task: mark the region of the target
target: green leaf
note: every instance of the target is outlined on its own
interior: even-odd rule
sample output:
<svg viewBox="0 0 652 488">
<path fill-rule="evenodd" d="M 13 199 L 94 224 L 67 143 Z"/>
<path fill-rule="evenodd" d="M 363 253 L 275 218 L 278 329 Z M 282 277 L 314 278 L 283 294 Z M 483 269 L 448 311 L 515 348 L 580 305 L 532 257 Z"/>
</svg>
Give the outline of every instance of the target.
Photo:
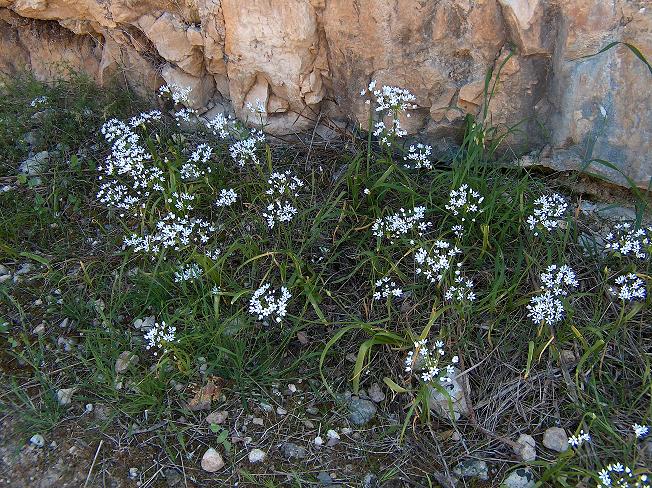
<svg viewBox="0 0 652 488">
<path fill-rule="evenodd" d="M 396 383 L 390 378 L 389 377 L 385 377 L 384 376 L 383 381 L 390 389 L 391 390 L 396 393 L 407 393 L 410 391 L 400 386 Z"/>
</svg>

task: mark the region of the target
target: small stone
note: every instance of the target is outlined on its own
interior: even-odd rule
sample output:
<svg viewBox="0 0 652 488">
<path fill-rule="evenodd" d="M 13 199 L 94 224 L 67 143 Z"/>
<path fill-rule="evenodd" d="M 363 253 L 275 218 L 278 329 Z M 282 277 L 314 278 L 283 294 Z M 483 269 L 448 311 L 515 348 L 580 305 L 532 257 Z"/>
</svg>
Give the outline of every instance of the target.
<svg viewBox="0 0 652 488">
<path fill-rule="evenodd" d="M 296 393 L 297 389 L 296 385 L 293 384 L 289 384 L 288 387 L 288 391 L 293 394 L 294 393 Z"/>
<path fill-rule="evenodd" d="M 72 400 L 72 396 L 73 396 L 77 388 L 69 388 L 67 389 L 61 389 L 57 391 L 57 399 L 59 404 L 63 406 L 70 404 Z"/>
<path fill-rule="evenodd" d="M 327 445 L 328 447 L 332 447 L 336 445 L 340 442 L 340 437 L 338 433 L 334 430 L 330 429 L 332 430 L 328 430 L 327 434 L 328 440 Z"/>
<path fill-rule="evenodd" d="M 447 395 L 429 385 L 430 395 L 430 408 L 442 417 L 451 419 L 451 403 L 454 420 L 459 420 L 460 416 L 465 416 L 469 414 L 469 409 L 466 401 L 463 387 L 461 382 L 463 381 L 467 392 L 470 394 L 470 386 L 467 377 L 458 378 L 461 372 L 458 368 L 454 368 L 453 374 L 450 377 L 452 381 L 443 385 L 449 395 Z"/>
<path fill-rule="evenodd" d="M 355 363 L 357 360 L 357 355 L 353 353 L 350 353 L 345 356 L 348 361 L 352 363 Z"/>
<path fill-rule="evenodd" d="M 260 449 L 255 448 L 251 450 L 248 455 L 249 462 L 253 464 L 260 462 L 261 462 L 265 459 L 266 455 L 266 453 Z"/>
<path fill-rule="evenodd" d="M 262 418 L 256 417 L 252 419 L 253 424 L 255 425 L 262 426 L 264 425 L 264 421 Z"/>
<path fill-rule="evenodd" d="M 569 447 L 568 442 L 568 436 L 566 432 L 563 428 L 555 427 L 551 427 L 546 430 L 543 437 L 543 445 L 547 448 L 553 450 L 557 452 L 562 452 L 566 451 Z"/>
<path fill-rule="evenodd" d="M 44 333 L 45 331 L 45 325 L 42 321 L 33 331 L 34 334 L 40 335 Z"/>
<path fill-rule="evenodd" d="M 221 424 L 225 422 L 225 421 L 228 417 L 228 412 L 226 411 L 215 411 L 206 416 L 205 421 L 209 424 Z"/>
<path fill-rule="evenodd" d="M 327 473 L 322 471 L 317 476 L 317 480 L 323 485 L 328 486 L 333 484 L 333 480 L 331 476 Z"/>
<path fill-rule="evenodd" d="M 35 447 L 40 448 L 44 447 L 45 443 L 45 440 L 43 436 L 39 434 L 34 434 L 30 439 L 29 443 Z"/>
<path fill-rule="evenodd" d="M 273 409 L 272 405 L 269 405 L 271 404 L 265 402 L 261 402 L 260 405 L 260 407 L 263 411 L 268 413 L 272 411 Z"/>
<path fill-rule="evenodd" d="M 380 488 L 380 483 L 378 478 L 375 474 L 371 473 L 367 473 L 364 477 L 362 483 L 362 488 Z"/>
<path fill-rule="evenodd" d="M 533 473 L 529 469 L 525 468 L 519 468 L 514 471 L 505 479 L 501 485 L 504 488 L 534 488 L 536 484 Z"/>
<path fill-rule="evenodd" d="M 30 176 L 36 176 L 41 174 L 45 172 L 48 167 L 48 163 L 50 156 L 49 151 L 41 151 L 30 157 L 20 163 L 18 171 L 22 174 L 26 174 Z"/>
<path fill-rule="evenodd" d="M 314 427 L 314 423 L 312 421 L 308 420 L 304 420 L 303 423 L 305 427 L 309 429 L 313 429 Z"/>
<path fill-rule="evenodd" d="M 373 383 L 369 389 L 368 393 L 371 400 L 375 402 L 375 403 L 379 403 L 385 400 L 385 395 L 382 390 L 381 386 L 377 383 Z"/>
<path fill-rule="evenodd" d="M 117 374 L 121 374 L 127 371 L 131 365 L 137 364 L 139 360 L 138 356 L 130 351 L 123 351 L 118 357 L 115 364 L 115 371 Z"/>
<path fill-rule="evenodd" d="M 524 461 L 534 461 L 536 458 L 536 442 L 533 437 L 527 434 L 521 434 L 517 440 L 517 444 L 520 446 L 514 448 L 514 452 Z"/>
<path fill-rule="evenodd" d="M 60 322 L 59 327 L 62 328 L 66 328 L 68 326 L 69 320 L 68 318 L 65 318 Z"/>
<path fill-rule="evenodd" d="M 303 459 L 307 456 L 307 452 L 305 448 L 290 442 L 284 442 L 280 447 L 281 452 L 285 458 L 290 459 Z"/>
<path fill-rule="evenodd" d="M 139 476 L 139 472 L 138 468 L 132 467 L 130 468 L 129 469 L 129 478 L 132 480 L 136 480 Z"/>
<path fill-rule="evenodd" d="M 357 398 L 353 398 L 349 404 L 349 420 L 355 425 L 361 426 L 366 424 L 373 419 L 377 411 L 375 404 L 369 400 Z"/>
<path fill-rule="evenodd" d="M 92 412 L 94 408 L 93 404 L 89 403 L 85 405 L 85 411 L 86 413 L 90 413 Z"/>
<path fill-rule="evenodd" d="M 485 481 L 489 479 L 488 470 L 488 466 L 486 462 L 482 460 L 471 459 L 467 459 L 462 461 L 455 467 L 453 471 L 457 476 L 465 478 L 476 478 Z"/>
<path fill-rule="evenodd" d="M 456 431 L 451 434 L 451 440 L 456 442 L 460 441 L 462 437 L 461 436 L 457 431 Z"/>
<path fill-rule="evenodd" d="M 201 466 L 204 471 L 211 473 L 215 472 L 223 468 L 225 464 L 221 455 L 213 448 L 209 448 L 205 453 L 202 458 L 201 462 Z"/>
<path fill-rule="evenodd" d="M 315 446 L 319 447 L 323 445 L 324 443 L 323 439 L 321 436 L 317 436 L 316 438 L 315 436 L 314 442 Z"/>
<path fill-rule="evenodd" d="M 308 414 L 315 415 L 319 414 L 319 410 L 317 408 L 313 407 L 309 407 L 305 409 Z"/>
<path fill-rule="evenodd" d="M 277 407 L 276 412 L 278 415 L 283 416 L 287 414 L 287 410 L 281 407 Z"/>
<path fill-rule="evenodd" d="M 297 331 L 297 340 L 301 343 L 299 344 L 306 345 L 308 342 L 308 338 L 307 334 L 303 331 L 299 331 L 298 333 Z"/>
</svg>

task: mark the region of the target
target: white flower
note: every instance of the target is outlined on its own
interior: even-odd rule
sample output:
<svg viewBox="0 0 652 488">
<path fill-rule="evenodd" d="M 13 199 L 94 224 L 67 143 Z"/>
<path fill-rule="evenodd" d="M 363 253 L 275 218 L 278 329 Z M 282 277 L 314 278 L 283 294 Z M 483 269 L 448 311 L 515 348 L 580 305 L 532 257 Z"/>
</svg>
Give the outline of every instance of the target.
<svg viewBox="0 0 652 488">
<path fill-rule="evenodd" d="M 420 168 L 432 169 L 432 163 L 429 157 L 432 151 L 432 147 L 431 146 L 418 143 L 418 144 L 409 146 L 409 152 L 404 158 L 406 168 L 413 169 L 422 169 Z"/>
<path fill-rule="evenodd" d="M 148 350 L 154 348 L 158 349 L 163 353 L 167 352 L 167 348 L 168 344 L 176 342 L 176 326 L 169 326 L 163 321 L 160 323 L 154 323 L 145 334 L 144 338 L 147 343 L 146 348 Z M 154 351 L 154 355 L 157 356 L 159 351 Z"/>
<path fill-rule="evenodd" d="M 468 217 L 473 222 L 475 222 L 478 215 L 483 212 L 481 205 L 485 199 L 480 194 L 465 183 L 458 188 L 451 191 L 449 201 L 445 208 L 452 212 L 454 216 L 461 216 L 461 221 L 465 222 Z"/>
<path fill-rule="evenodd" d="M 447 364 L 444 360 L 445 353 L 443 341 L 438 340 L 432 348 L 427 348 L 427 339 L 414 342 L 414 349 L 408 353 L 404 362 L 405 372 L 412 372 L 422 381 L 426 383 L 436 383 L 440 385 L 447 384 L 452 382 L 455 371 L 453 364 L 458 363 L 459 359 L 456 355 L 451 360 L 451 364 Z"/>
<path fill-rule="evenodd" d="M 167 95 L 171 98 L 175 105 L 180 104 L 187 105 L 190 101 L 188 96 L 191 92 L 193 90 L 189 87 L 181 87 L 175 84 L 167 84 L 169 85 L 164 85 L 159 88 L 159 96 L 163 97 Z"/>
<path fill-rule="evenodd" d="M 265 193 L 271 200 L 262 216 L 266 219 L 269 229 L 274 228 L 277 223 L 287 222 L 291 221 L 298 211 L 291 200 L 299 195 L 299 191 L 305 184 L 289 170 L 283 173 L 277 172 L 273 172 L 268 179 L 268 188 Z"/>
<path fill-rule="evenodd" d="M 616 278 L 614 287 L 609 288 L 610 293 L 616 296 L 623 301 L 627 301 L 644 300 L 646 296 L 646 283 L 634 273 L 627 273 L 629 274 L 622 275 Z"/>
<path fill-rule="evenodd" d="M 584 442 L 591 442 L 591 436 L 587 433 L 580 429 L 580 433 L 576 435 L 570 436 L 568 440 L 568 443 L 571 447 L 576 448 L 580 447 Z"/>
<path fill-rule="evenodd" d="M 533 214 L 527 217 L 527 221 L 530 230 L 534 231 L 534 235 L 538 236 L 540 231 L 544 229 L 549 232 L 554 229 L 559 227 L 563 221 L 563 217 L 568 206 L 567 201 L 559 194 L 555 193 L 549 196 L 544 195 L 535 200 Z"/>
<path fill-rule="evenodd" d="M 48 102 L 48 98 L 46 96 L 42 95 L 35 98 L 30 102 L 30 106 L 32 107 L 36 107 L 40 105 L 44 104 Z"/>
<path fill-rule="evenodd" d="M 290 202 L 277 200 L 268 205 L 262 215 L 267 221 L 268 226 L 270 229 L 274 228 L 277 223 L 290 222 L 299 210 Z"/>
<path fill-rule="evenodd" d="M 638 438 L 643 438 L 647 436 L 649 432 L 649 426 L 643 425 L 641 425 L 636 423 L 632 425 L 632 428 L 637 439 Z"/>
<path fill-rule="evenodd" d="M 618 488 L 650 488 L 649 475 L 647 474 L 635 474 L 632 469 L 620 463 L 616 463 L 614 464 L 610 464 L 599 472 L 598 475 L 600 482 L 597 486 L 597 488 L 615 487 Z"/>
<path fill-rule="evenodd" d="M 245 167 L 248 163 L 252 163 L 256 165 L 260 164 L 260 159 L 258 158 L 257 151 L 259 147 L 265 140 L 263 132 L 259 130 L 252 130 L 249 136 L 235 142 L 229 147 L 229 151 L 232 158 L 240 167 Z"/>
<path fill-rule="evenodd" d="M 237 201 L 238 195 L 234 189 L 220 189 L 219 197 L 215 203 L 216 206 L 220 207 L 224 207 L 229 206 L 233 204 Z"/>
<path fill-rule="evenodd" d="M 567 265 L 561 265 L 559 266 L 554 264 L 547 267 L 546 272 L 540 274 L 542 286 L 545 290 L 551 291 L 554 296 L 565 296 L 568 294 L 568 290 L 577 288 L 579 284 L 574 271 Z"/>
<path fill-rule="evenodd" d="M 178 270 L 175 272 L 174 279 L 175 282 L 178 283 L 197 280 L 199 278 L 203 275 L 203 270 L 199 265 L 195 263 L 180 266 Z"/>
<path fill-rule="evenodd" d="M 470 302 L 475 300 L 476 296 L 474 290 L 474 286 L 472 280 L 463 277 L 460 270 L 456 268 L 455 273 L 454 284 L 448 287 L 444 295 L 444 298 L 449 301 L 455 301 L 462 302 L 466 301 Z M 462 263 L 458 263 L 458 267 L 460 267 Z"/>
<path fill-rule="evenodd" d="M 451 267 L 454 257 L 462 252 L 459 248 L 443 240 L 438 240 L 434 242 L 433 247 L 429 250 L 423 247 L 416 250 L 414 257 L 416 267 L 415 271 L 417 275 L 422 275 L 433 284 L 437 284 L 441 282 L 445 274 Z"/>
<path fill-rule="evenodd" d="M 249 312 L 254 315 L 260 320 L 268 318 L 273 318 L 276 322 L 280 323 L 286 314 L 286 307 L 291 295 L 287 288 L 283 286 L 276 292 L 270 290 L 271 284 L 265 284 L 255 291 L 250 301 Z"/>
<path fill-rule="evenodd" d="M 424 221 L 426 208 L 422 206 L 418 206 L 408 211 L 402 208 L 396 213 L 383 218 L 378 218 L 372 226 L 373 235 L 379 237 L 386 237 L 392 240 L 400 237 L 412 232 L 416 232 L 420 237 L 433 224 Z"/>
<path fill-rule="evenodd" d="M 206 123 L 207 128 L 215 135 L 223 139 L 228 138 L 234 130 L 234 123 L 233 119 L 229 116 L 225 116 L 224 113 L 219 113 L 212 119 Z"/>
<path fill-rule="evenodd" d="M 631 256 L 641 259 L 646 259 L 652 243 L 651 239 L 652 231 L 652 227 L 642 228 L 638 228 L 630 223 L 620 223 L 615 225 L 614 230 L 605 236 L 605 249 L 611 252 L 618 257 Z"/>
<path fill-rule="evenodd" d="M 551 325 L 560 321 L 564 318 L 565 312 L 563 302 L 555 295 L 551 291 L 547 290 L 541 294 L 531 298 L 530 303 L 527 307 L 528 313 L 527 315 L 532 319 L 535 324 L 541 324 L 545 322 L 546 324 Z"/>
<path fill-rule="evenodd" d="M 400 297 L 404 294 L 402 290 L 394 281 L 390 281 L 390 277 L 386 276 L 375 282 L 376 291 L 374 292 L 373 297 L 374 300 L 379 300 L 383 298 L 392 297 Z"/>
</svg>

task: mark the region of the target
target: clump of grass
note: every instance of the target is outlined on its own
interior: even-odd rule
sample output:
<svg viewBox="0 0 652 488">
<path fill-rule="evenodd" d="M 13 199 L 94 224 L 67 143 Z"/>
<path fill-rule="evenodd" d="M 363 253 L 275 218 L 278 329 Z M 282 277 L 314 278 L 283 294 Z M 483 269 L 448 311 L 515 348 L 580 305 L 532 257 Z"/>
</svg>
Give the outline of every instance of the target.
<svg viewBox="0 0 652 488">
<path fill-rule="evenodd" d="M 369 138 L 355 154 L 342 154 L 328 164 L 297 164 L 283 149 L 264 141 L 264 108 L 252 107 L 252 120 L 245 124 L 222 116 L 205 122 L 183 106 L 185 90 L 167 86 L 167 108 L 114 118 L 112 112 L 95 113 L 105 139 L 87 160 L 101 154 L 96 165 L 84 166 L 87 187 L 71 186 L 79 205 L 61 205 L 59 185 L 78 174 L 73 166 L 49 176 L 24 193 L 42 195 L 39 218 L 18 199 L 0 195 L 8 264 L 30 257 L 21 249 L 27 237 L 44 227 L 49 237 L 33 241 L 29 255 L 45 261 L 42 285 L 62 288 L 44 317 L 70 316 L 75 325 L 66 331 L 83 346 L 66 358 L 67 364 L 82 363 L 83 372 L 58 374 L 46 355 L 38 356 L 44 395 L 66 381 L 81 384 L 87 395 L 118 403 L 126 415 L 160 419 L 187 411 L 174 386 L 219 376 L 231 391 L 250 399 L 281 380 L 302 376 L 322 378 L 325 390 L 350 380 L 356 393 L 374 378 L 381 378 L 395 397 L 401 418 L 400 439 L 420 434 L 418 419 L 433 426 L 432 389 L 448 395 L 446 385 L 457 377 L 470 379 L 471 389 L 464 392 L 471 411 L 454 424 L 481 445 L 485 437 L 502 442 L 516 431 L 559 424 L 570 432 L 590 431 L 591 443 L 537 464 L 541 482 L 567 487 L 594 478 L 610 463 L 621 461 L 642 469 L 646 466 L 633 441 L 631 424 L 650 424 L 649 299 L 646 292 L 649 274 L 650 230 L 631 222 L 632 235 L 613 234 L 603 252 L 588 256 L 578 240 L 587 225 L 579 216 L 576 196 L 559 194 L 527 171 L 496 161 L 498 144 L 507 136 L 481 119 L 469 119 L 460 151 L 448 164 L 429 160 L 432 150 L 426 145 L 404 143 L 400 119 L 411 110 L 411 93 L 391 86 L 377 89 L 373 83 L 364 93 L 370 100 Z M 28 287 L 3 286 L 0 291 L 9 298 L 6 314 L 15 318 L 7 337 L 23 337 L 9 351 L 16 360 L 39 351 L 28 316 L 18 312 L 20 302 L 32 302 Z M 113 369 L 115 359 L 124 350 L 135 351 L 144 359 L 119 378 Z M 0 114 L 17 113 L 27 124 L 24 95 L 1 107 Z M 300 331 L 314 338 L 310 346 L 296 349 L 294 341 Z M 358 354 L 349 371 L 342 375 L 343 357 L 354 350 Z M 86 145 L 92 134 L 80 132 L 70 144 Z M 37 416 L 45 427 L 60 419 L 58 409 L 55 416 Z M 449 350 L 451 360 L 438 363 L 438 353 Z M 532 404 L 526 422 L 514 417 Z M 621 291 L 637 279 L 637 293 Z M 41 96 L 36 84 L 27 98 Z M 448 424 L 454 416 L 440 416 L 438 422 Z M 16 389 L 11 396 L 16 404 L 22 399 Z M 504 393 L 513 384 L 524 391 Z M 550 391 L 564 392 L 549 401 Z M 4 145 L 17 138 L 4 135 Z M 13 144 L 15 161 L 21 149 Z"/>
</svg>

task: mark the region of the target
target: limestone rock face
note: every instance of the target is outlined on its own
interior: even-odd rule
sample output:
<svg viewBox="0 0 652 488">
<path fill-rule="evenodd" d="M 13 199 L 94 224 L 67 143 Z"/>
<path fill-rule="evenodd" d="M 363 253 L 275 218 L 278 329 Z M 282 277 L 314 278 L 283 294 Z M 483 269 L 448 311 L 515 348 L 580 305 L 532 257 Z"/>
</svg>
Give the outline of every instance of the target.
<svg viewBox="0 0 652 488">
<path fill-rule="evenodd" d="M 646 0 L 213 0 L 141 0 L 0 0 L 0 72 L 11 74 L 27 67 L 43 80 L 64 74 L 63 66 L 87 73 L 102 83 L 115 77 L 150 95 L 165 81 L 192 86 L 193 108 L 226 105 L 242 118 L 247 118 L 247 104 L 261 102 L 267 110 L 264 122 L 269 133 L 285 134 L 309 130 L 325 114 L 338 124 L 366 125 L 370 112 L 358 93 L 371 81 L 406 88 L 416 95 L 418 108 L 403 124 L 411 135 L 427 141 L 440 151 L 458 142 L 465 115 L 483 111 L 486 72 L 494 69 L 495 93 L 487 108 L 492 125 L 519 126 L 507 140 L 516 150 L 547 145 L 545 164 L 562 169 L 577 167 L 582 158 L 562 157 L 569 152 L 611 161 L 641 186 L 647 186 L 652 173 L 649 156 L 652 145 L 652 73 L 623 45 L 586 59 L 614 40 L 632 43 L 650 60 L 652 56 L 652 8 Z M 625 181 L 617 172 L 596 166 L 592 167 L 619 182 Z"/>
</svg>

